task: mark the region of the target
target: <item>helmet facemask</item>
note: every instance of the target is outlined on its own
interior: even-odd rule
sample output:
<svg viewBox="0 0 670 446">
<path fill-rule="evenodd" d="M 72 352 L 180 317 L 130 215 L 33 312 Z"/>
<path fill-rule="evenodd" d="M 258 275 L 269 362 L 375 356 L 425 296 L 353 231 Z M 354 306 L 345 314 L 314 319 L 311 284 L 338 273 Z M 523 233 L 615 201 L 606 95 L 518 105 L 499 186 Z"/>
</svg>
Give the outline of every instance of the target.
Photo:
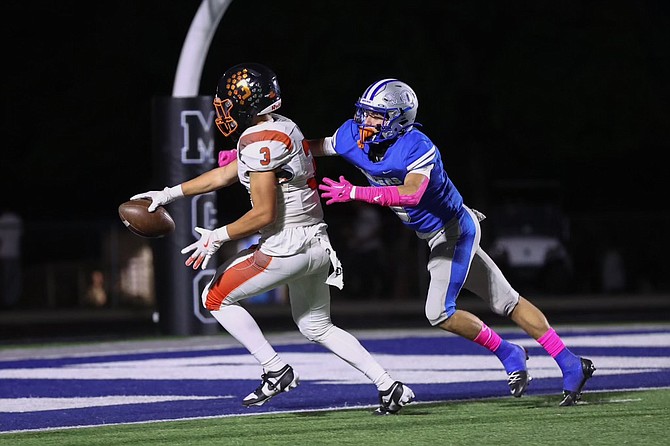
<svg viewBox="0 0 670 446">
<path fill-rule="evenodd" d="M 230 114 L 230 110 L 233 108 L 233 104 L 231 100 L 227 98 L 223 100 L 217 97 L 215 97 L 213 102 L 217 117 L 215 122 L 219 130 L 227 137 L 236 131 L 239 125 Z"/>
<path fill-rule="evenodd" d="M 360 139 L 358 142 L 360 148 L 365 143 L 377 144 L 394 139 L 407 130 L 407 120 L 403 113 L 406 111 L 399 109 L 386 109 L 375 107 L 365 106 L 358 103 L 354 119 L 359 128 Z M 366 123 L 367 119 L 371 114 L 378 115 L 383 119 L 382 123 L 372 126 Z"/>
</svg>

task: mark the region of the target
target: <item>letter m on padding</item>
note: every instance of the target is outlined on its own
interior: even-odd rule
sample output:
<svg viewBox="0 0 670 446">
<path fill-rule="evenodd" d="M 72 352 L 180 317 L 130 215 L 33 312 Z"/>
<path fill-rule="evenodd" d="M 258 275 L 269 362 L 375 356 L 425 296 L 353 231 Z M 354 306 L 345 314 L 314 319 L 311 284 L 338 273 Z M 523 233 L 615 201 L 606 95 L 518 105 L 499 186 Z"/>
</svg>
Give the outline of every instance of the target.
<svg viewBox="0 0 670 446">
<path fill-rule="evenodd" d="M 181 112 L 181 124 L 183 131 L 183 140 L 184 144 L 181 150 L 181 161 L 185 164 L 195 164 L 212 163 L 215 161 L 214 156 L 214 137 L 211 130 L 214 120 L 214 111 L 209 112 L 206 118 L 201 110 L 186 110 Z"/>
</svg>

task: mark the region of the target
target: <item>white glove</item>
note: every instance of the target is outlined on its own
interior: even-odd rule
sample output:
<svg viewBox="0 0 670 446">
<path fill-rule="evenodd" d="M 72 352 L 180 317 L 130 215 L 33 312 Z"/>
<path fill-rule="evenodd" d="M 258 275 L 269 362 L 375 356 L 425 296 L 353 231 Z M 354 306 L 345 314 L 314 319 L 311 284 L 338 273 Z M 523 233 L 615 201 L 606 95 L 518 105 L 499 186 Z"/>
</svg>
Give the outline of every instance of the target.
<svg viewBox="0 0 670 446">
<path fill-rule="evenodd" d="M 134 195 L 129 199 L 134 200 L 144 198 L 152 199 L 152 203 L 148 207 L 148 212 L 154 212 L 158 206 L 168 204 L 184 196 L 181 185 L 182 184 L 172 187 L 166 187 L 161 191 L 150 191 Z"/>
<path fill-rule="evenodd" d="M 204 270 L 214 253 L 219 249 L 222 244 L 230 239 L 226 226 L 224 226 L 214 230 L 210 230 L 198 227 L 195 227 L 195 231 L 201 234 L 201 238 L 196 242 L 182 249 L 180 253 L 184 254 L 193 251 L 189 258 L 185 262 L 185 266 L 192 266 L 195 271 L 200 267 Z"/>
</svg>

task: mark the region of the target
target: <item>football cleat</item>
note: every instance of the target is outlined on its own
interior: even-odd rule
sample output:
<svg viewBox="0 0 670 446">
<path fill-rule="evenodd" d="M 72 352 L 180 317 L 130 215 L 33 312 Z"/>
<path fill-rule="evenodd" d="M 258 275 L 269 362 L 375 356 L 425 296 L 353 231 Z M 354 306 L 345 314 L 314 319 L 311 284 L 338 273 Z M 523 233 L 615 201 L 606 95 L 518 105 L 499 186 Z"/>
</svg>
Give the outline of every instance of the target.
<svg viewBox="0 0 670 446">
<path fill-rule="evenodd" d="M 379 391 L 379 406 L 373 413 L 376 415 L 384 415 L 395 414 L 404 406 L 412 402 L 415 397 L 414 392 L 409 387 L 398 381 L 397 381 L 392 384 L 390 388 L 385 391 Z"/>
<path fill-rule="evenodd" d="M 532 378 L 525 369 L 508 374 L 508 384 L 511 394 L 515 397 L 521 397 L 525 392 Z"/>
<path fill-rule="evenodd" d="M 581 368 L 582 374 L 582 379 L 576 391 L 563 390 L 563 398 L 559 405 L 560 406 L 573 406 L 577 404 L 577 402 L 581 400 L 582 390 L 587 380 L 591 378 L 596 369 L 592 361 L 588 359 L 580 357 Z"/>
<path fill-rule="evenodd" d="M 511 394 L 515 397 L 521 397 L 525 392 L 532 378 L 526 369 L 525 363 L 529 358 L 527 351 L 524 347 L 518 346 L 520 349 L 523 356 L 522 360 L 524 369 L 515 371 L 508 373 L 508 381 L 507 381 Z"/>
<path fill-rule="evenodd" d="M 286 365 L 281 370 L 273 372 L 268 372 L 261 375 L 262 382 L 256 390 L 243 399 L 242 404 L 247 407 L 254 406 L 260 406 L 276 395 L 282 392 L 286 392 L 298 386 L 299 382 L 299 378 L 290 365 Z"/>
</svg>

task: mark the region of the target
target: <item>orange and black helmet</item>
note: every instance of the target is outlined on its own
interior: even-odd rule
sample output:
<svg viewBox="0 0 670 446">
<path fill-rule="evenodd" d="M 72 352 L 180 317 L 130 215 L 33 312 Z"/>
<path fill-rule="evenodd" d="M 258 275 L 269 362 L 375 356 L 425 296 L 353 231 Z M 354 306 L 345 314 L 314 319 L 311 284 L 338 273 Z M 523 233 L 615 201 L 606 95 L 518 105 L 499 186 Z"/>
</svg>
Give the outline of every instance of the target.
<svg viewBox="0 0 670 446">
<path fill-rule="evenodd" d="M 215 121 L 218 128 L 226 137 L 231 136 L 236 139 L 251 125 L 254 117 L 272 112 L 280 108 L 281 104 L 281 94 L 276 74 L 266 66 L 256 63 L 242 63 L 227 70 L 220 79 L 218 83 L 214 104 L 217 116 Z"/>
</svg>

